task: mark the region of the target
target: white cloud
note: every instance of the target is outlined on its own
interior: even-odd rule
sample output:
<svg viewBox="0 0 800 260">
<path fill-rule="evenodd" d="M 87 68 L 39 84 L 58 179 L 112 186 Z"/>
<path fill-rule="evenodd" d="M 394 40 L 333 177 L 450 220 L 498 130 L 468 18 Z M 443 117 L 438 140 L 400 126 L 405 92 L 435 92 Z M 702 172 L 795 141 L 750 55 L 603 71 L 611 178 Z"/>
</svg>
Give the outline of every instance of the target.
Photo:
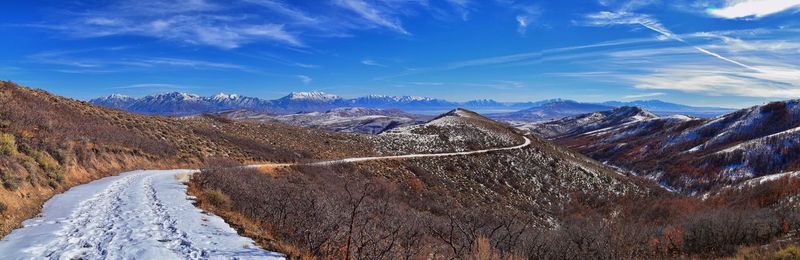
<svg viewBox="0 0 800 260">
<path fill-rule="evenodd" d="M 295 8 L 281 1 L 277 0 L 244 0 L 242 1 L 261 6 L 267 8 L 276 12 L 282 14 L 299 22 L 308 23 L 317 23 L 320 21 L 315 17 L 313 17 L 305 12 L 301 10 Z"/>
<path fill-rule="evenodd" d="M 312 79 L 311 77 L 304 75 L 298 75 L 296 76 L 302 83 L 307 85 L 307 84 L 311 83 Z"/>
<path fill-rule="evenodd" d="M 162 68 L 175 68 L 203 70 L 232 70 L 248 72 L 253 72 L 246 66 L 230 63 L 190 59 L 162 57 L 127 57 L 114 53 L 115 59 L 110 59 L 88 58 L 88 57 L 100 54 L 105 55 L 118 48 L 107 48 L 105 49 L 94 49 L 63 51 L 54 51 L 42 52 L 27 56 L 30 61 L 42 64 L 56 65 L 70 69 L 57 69 L 56 71 L 68 73 L 101 73 L 116 72 L 122 70 Z"/>
<path fill-rule="evenodd" d="M 471 0 L 445 0 L 452 5 L 455 10 L 461 17 L 461 19 L 465 21 L 469 19 L 470 10 L 470 6 L 472 2 Z"/>
<path fill-rule="evenodd" d="M 610 12 L 604 11 L 597 13 L 591 14 L 587 16 L 587 24 L 597 26 L 620 25 L 639 25 L 656 32 L 667 38 L 672 39 L 685 44 L 700 52 L 705 54 L 741 67 L 753 70 L 757 70 L 757 68 L 750 66 L 695 45 L 691 44 L 678 35 L 675 34 L 665 27 L 657 20 L 647 15 L 624 12 Z"/>
<path fill-rule="evenodd" d="M 787 70 L 783 68 L 774 68 L 768 67 L 762 68 L 762 72 L 743 71 L 737 72 L 720 71 L 712 66 L 697 66 L 693 67 L 681 66 L 670 66 L 668 67 L 660 68 L 651 74 L 625 76 L 634 82 L 636 88 L 645 89 L 665 89 L 696 93 L 701 93 L 714 96 L 719 95 L 728 95 L 754 97 L 787 98 L 800 96 L 800 73 L 795 70 Z"/>
<path fill-rule="evenodd" d="M 739 1 L 728 1 L 727 5 L 721 8 L 710 8 L 706 11 L 711 15 L 723 18 L 730 19 L 753 17 L 759 18 L 786 11 L 792 9 L 800 8 L 800 0 L 741 0 Z"/>
<path fill-rule="evenodd" d="M 399 19 L 386 14 L 375 6 L 371 5 L 364 1 L 360 0 L 337 0 L 337 4 L 344 8 L 348 9 L 359 15 L 364 19 L 378 26 L 384 27 L 405 35 L 410 35 L 410 33 L 404 29 Z"/>
<path fill-rule="evenodd" d="M 372 66 L 386 67 L 386 65 L 380 63 L 374 60 L 370 59 L 365 59 L 360 62 L 365 65 Z"/>
<path fill-rule="evenodd" d="M 516 20 L 518 24 L 518 32 L 522 34 L 525 34 L 528 26 L 529 20 L 526 16 L 521 15 L 517 15 L 516 18 Z"/>
</svg>

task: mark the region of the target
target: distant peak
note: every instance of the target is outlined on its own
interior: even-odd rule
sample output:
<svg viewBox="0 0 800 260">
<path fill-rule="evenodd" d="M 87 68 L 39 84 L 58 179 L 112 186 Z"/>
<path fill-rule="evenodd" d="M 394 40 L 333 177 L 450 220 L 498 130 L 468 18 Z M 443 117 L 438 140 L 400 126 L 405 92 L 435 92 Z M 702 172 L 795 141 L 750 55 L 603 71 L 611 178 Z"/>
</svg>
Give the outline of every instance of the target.
<svg viewBox="0 0 800 260">
<path fill-rule="evenodd" d="M 310 92 L 293 92 L 289 94 L 289 95 L 285 97 L 291 100 L 333 100 L 339 99 L 341 98 L 337 96 L 332 94 L 328 94 L 320 91 L 312 91 Z"/>
<path fill-rule="evenodd" d="M 186 93 L 187 92 L 172 92 L 168 93 L 164 93 L 148 96 L 149 98 L 162 99 L 170 99 L 189 100 L 198 100 L 201 98 L 199 95 Z"/>
<path fill-rule="evenodd" d="M 617 107 L 613 109 L 612 108 L 612 113 L 617 114 L 624 114 L 627 116 L 634 116 L 642 118 L 657 118 L 658 116 L 640 107 L 634 106 L 620 106 L 622 107 Z"/>
<path fill-rule="evenodd" d="M 131 99 L 131 97 L 121 94 L 116 93 L 100 98 L 101 99 L 113 100 L 115 99 L 119 100 L 126 99 Z"/>
<path fill-rule="evenodd" d="M 466 117 L 472 117 L 479 114 L 476 114 L 478 113 L 466 109 L 460 108 L 456 108 L 442 115 L 443 116 L 447 116 Z"/>
<path fill-rule="evenodd" d="M 223 93 L 225 92 L 220 92 L 212 97 L 213 99 L 218 100 L 222 100 L 235 99 L 239 98 L 239 95 L 237 94 L 230 94 L 230 95 Z"/>
</svg>

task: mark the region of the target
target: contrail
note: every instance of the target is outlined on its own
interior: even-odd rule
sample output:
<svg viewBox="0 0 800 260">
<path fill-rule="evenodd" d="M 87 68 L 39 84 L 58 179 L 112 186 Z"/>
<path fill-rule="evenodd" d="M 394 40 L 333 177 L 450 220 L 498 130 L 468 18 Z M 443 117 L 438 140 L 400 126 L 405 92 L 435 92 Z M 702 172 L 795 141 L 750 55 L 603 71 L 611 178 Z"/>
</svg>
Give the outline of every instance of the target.
<svg viewBox="0 0 800 260">
<path fill-rule="evenodd" d="M 665 36 L 678 41 L 699 51 L 706 54 L 736 65 L 744 68 L 752 70 L 757 72 L 761 72 L 761 70 L 755 67 L 750 66 L 734 60 L 728 58 L 721 55 L 698 46 L 693 45 L 666 29 L 660 26 L 656 21 L 656 25 L 650 24 L 653 21 L 641 21 L 637 23 L 649 29 L 659 33 Z"/>
</svg>

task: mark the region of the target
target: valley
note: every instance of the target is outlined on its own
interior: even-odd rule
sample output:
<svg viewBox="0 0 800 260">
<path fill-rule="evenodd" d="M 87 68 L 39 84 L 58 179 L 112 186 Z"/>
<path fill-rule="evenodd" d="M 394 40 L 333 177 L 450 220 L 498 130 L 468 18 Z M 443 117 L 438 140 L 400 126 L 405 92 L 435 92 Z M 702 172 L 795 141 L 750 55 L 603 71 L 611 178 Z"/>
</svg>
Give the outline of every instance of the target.
<svg viewBox="0 0 800 260">
<path fill-rule="evenodd" d="M 800 22 L 800 0 L 603 0 L 575 1 L 495 0 L 333 0 L 311 1 L 269 0 L 128 0 L 14 1 L 1 1 L 0 52 L 0 260 L 213 259 L 365 260 L 678 259 L 800 259 Z"/>
<path fill-rule="evenodd" d="M 628 258 L 682 256 L 727 256 L 739 254 L 753 245 L 763 245 L 755 253 L 766 254 L 795 241 L 791 232 L 800 227 L 800 218 L 791 202 L 800 191 L 796 174 L 782 174 L 794 168 L 782 165 L 768 181 L 749 181 L 747 177 L 712 182 L 702 175 L 650 174 L 641 165 L 676 167 L 661 160 L 684 160 L 669 150 L 638 157 L 628 152 L 612 153 L 606 146 L 625 152 L 628 144 L 676 139 L 709 124 L 730 125 L 727 131 L 737 131 L 732 145 L 706 145 L 726 152 L 793 135 L 793 116 L 776 117 L 770 114 L 793 115 L 793 101 L 757 107 L 708 119 L 678 115 L 660 116 L 641 108 L 625 106 L 543 121 L 539 118 L 503 123 L 466 109 L 455 109 L 434 117 L 419 117 L 396 110 L 337 108 L 324 112 L 275 115 L 263 112 L 215 110 L 189 116 L 145 116 L 97 106 L 4 82 L 2 95 L 5 105 L 3 131 L 14 137 L 13 150 L 3 155 L 3 206 L 8 235 L 0 242 L 0 252 L 24 247 L 17 256 L 55 255 L 97 258 L 103 255 L 125 257 L 166 256 L 186 258 L 242 257 L 313 257 L 400 258 L 424 254 L 438 257 L 521 258 Z M 414 121 L 363 128 L 363 116 L 405 117 Z M 724 225 L 742 236 L 734 240 L 701 238 L 705 232 L 719 232 Z M 81 119 L 81 127 L 61 118 L 14 109 L 28 107 Z M 116 173 L 143 168 L 196 168 L 193 174 L 183 171 L 140 171 Z M 772 124 L 774 130 L 747 132 L 761 118 Z M 92 165 L 105 164 L 98 158 L 118 158 L 118 168 L 98 168 Z M 692 185 L 679 188 L 669 178 L 674 175 Z M 42 216 L 32 218 L 37 212 L 23 209 L 44 204 Z M 311 126 L 301 122 L 322 122 L 332 117 L 336 123 Z M 121 241 L 138 245 L 119 250 Z M 95 223 L 90 228 L 78 228 L 76 223 Z M 155 219 L 150 229 L 142 219 Z M 133 235 L 144 232 L 156 234 L 148 237 Z M 95 218 L 118 219 L 107 223 Z M 747 117 L 747 127 L 737 122 Z M 698 163 L 697 171 L 709 169 Z M 73 143 L 68 148 L 57 143 Z"/>
</svg>

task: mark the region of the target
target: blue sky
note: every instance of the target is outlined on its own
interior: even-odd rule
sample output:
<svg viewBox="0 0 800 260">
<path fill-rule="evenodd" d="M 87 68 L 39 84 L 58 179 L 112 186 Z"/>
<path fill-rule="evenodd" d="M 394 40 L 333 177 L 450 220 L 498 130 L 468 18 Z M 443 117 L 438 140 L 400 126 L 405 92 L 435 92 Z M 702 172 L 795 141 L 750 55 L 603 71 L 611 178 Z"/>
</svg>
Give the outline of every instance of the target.
<svg viewBox="0 0 800 260">
<path fill-rule="evenodd" d="M 204 0 L 168 1 L 134 0 L 110 1 L 8 1 L 0 3 L 4 16 L 0 28 L 5 40 L 0 41 L 0 77 L 82 100 L 116 92 L 134 96 L 173 91 L 182 91 L 206 95 L 223 92 L 275 99 L 292 91 L 319 90 L 347 97 L 375 94 L 431 96 L 458 101 L 487 98 L 503 101 L 527 101 L 551 98 L 567 98 L 585 101 L 656 99 L 695 105 L 741 107 L 779 99 L 800 98 L 800 0 L 700 0 L 696 1 L 616 0 L 546 1 L 479 0 L 250 0 L 228 1 Z"/>
</svg>

